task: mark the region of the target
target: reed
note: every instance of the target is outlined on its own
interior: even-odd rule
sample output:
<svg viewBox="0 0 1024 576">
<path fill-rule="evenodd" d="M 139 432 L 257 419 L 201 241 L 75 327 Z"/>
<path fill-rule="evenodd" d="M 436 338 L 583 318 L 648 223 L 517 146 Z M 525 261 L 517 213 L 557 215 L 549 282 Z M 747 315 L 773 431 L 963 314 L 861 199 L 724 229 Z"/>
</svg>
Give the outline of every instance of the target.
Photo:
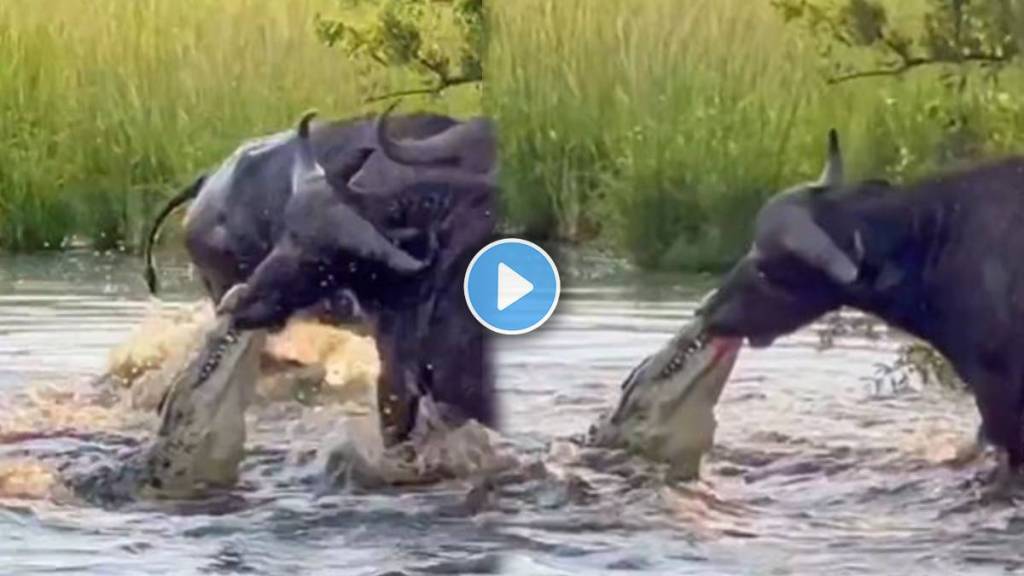
<svg viewBox="0 0 1024 576">
<path fill-rule="evenodd" d="M 766 197 L 786 186 L 816 176 L 822 163 L 827 129 L 839 128 L 852 176 L 901 178 L 947 164 L 956 146 L 938 113 L 952 103 L 971 120 L 975 153 L 994 154 L 1022 148 L 1020 92 L 1024 85 L 1009 74 L 999 86 L 979 81 L 958 96 L 941 86 L 934 71 L 921 71 L 899 79 L 866 80 L 831 86 L 824 81 L 814 49 L 799 30 L 785 25 L 766 0 L 518 0 L 493 3 L 485 107 L 501 122 L 506 213 L 511 226 L 535 237 L 600 243 L 625 253 L 644 268 L 716 269 L 728 264 L 747 248 L 751 219 Z M 915 6 L 899 3 L 908 18 Z"/>
<path fill-rule="evenodd" d="M 365 96 L 417 81 L 400 73 L 349 60 L 338 50 L 323 46 L 313 33 L 314 14 L 335 12 L 346 5 L 336 0 L 131 0 L 10 0 L 0 3 L 0 249 L 57 248 L 79 237 L 104 248 L 137 245 L 146 221 L 165 197 L 235 148 L 243 139 L 285 129 L 310 107 L 327 116 L 346 116 L 370 111 L 362 103 Z M 447 98 L 406 104 L 453 113 L 477 112 L 478 97 L 464 90 Z"/>
</svg>

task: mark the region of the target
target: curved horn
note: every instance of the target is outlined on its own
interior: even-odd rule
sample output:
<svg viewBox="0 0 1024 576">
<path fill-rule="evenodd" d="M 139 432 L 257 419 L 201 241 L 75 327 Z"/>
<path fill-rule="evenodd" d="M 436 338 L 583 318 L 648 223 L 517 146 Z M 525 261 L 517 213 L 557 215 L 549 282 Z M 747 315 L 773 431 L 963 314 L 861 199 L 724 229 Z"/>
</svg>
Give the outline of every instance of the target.
<svg viewBox="0 0 1024 576">
<path fill-rule="evenodd" d="M 405 185 L 428 184 L 438 184 L 445 185 L 451 188 L 468 188 L 493 187 L 497 185 L 497 176 L 495 172 L 480 173 L 463 171 L 451 168 L 426 168 L 416 171 L 414 180 L 402 183 Z"/>
<path fill-rule="evenodd" d="M 296 158 L 298 164 L 303 168 L 307 170 L 319 170 L 320 168 L 314 153 L 310 136 L 310 127 L 312 120 L 319 114 L 314 109 L 305 113 L 301 118 L 296 128 L 297 141 Z"/>
<path fill-rule="evenodd" d="M 295 160 L 292 170 L 292 180 L 293 192 L 298 190 L 302 181 L 307 179 L 324 177 L 324 170 L 316 159 L 310 136 L 310 126 L 313 119 L 317 115 L 317 111 L 309 111 L 302 116 L 296 128 L 296 141 Z"/>
<path fill-rule="evenodd" d="M 838 133 L 834 128 L 829 130 L 828 137 L 828 146 L 827 159 L 822 173 L 818 181 L 818 186 L 823 187 L 831 187 L 841 185 L 844 177 L 844 169 Z"/>
<path fill-rule="evenodd" d="M 342 250 L 363 259 L 383 264 L 393 271 L 401 275 L 414 275 L 428 266 L 429 262 L 418 260 L 386 238 L 375 226 L 343 203 L 331 208 L 339 212 L 334 220 L 345 233 L 338 235 L 337 239 Z"/>
<path fill-rule="evenodd" d="M 443 132 L 423 139 L 398 141 L 391 138 L 388 132 L 388 116 L 396 105 L 392 105 L 376 119 L 376 137 L 379 148 L 388 159 L 394 162 L 407 165 L 456 164 L 465 159 L 476 159 L 479 155 L 479 160 L 464 167 L 470 170 L 484 172 L 490 170 L 495 163 L 496 152 L 494 148 L 492 130 L 489 122 L 485 119 L 480 118 L 458 123 Z"/>
<path fill-rule="evenodd" d="M 812 218 L 805 210 L 795 210 L 790 213 L 786 229 L 780 238 L 784 247 L 808 264 L 824 272 L 835 282 L 841 285 L 849 285 L 856 281 L 859 273 L 858 268 L 847 254 L 840 249 L 831 238 Z"/>
<path fill-rule="evenodd" d="M 305 139 L 309 137 L 311 122 L 318 114 L 318 110 L 312 109 L 304 113 L 300 119 L 296 129 L 298 137 Z"/>
</svg>

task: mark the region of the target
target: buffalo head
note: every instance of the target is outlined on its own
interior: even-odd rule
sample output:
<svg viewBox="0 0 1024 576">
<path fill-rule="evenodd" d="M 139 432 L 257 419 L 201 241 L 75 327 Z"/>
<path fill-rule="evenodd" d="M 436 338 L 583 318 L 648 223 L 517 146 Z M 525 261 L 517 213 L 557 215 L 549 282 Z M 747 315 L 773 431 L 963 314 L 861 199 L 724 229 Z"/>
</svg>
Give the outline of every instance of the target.
<svg viewBox="0 0 1024 576">
<path fill-rule="evenodd" d="M 309 306 L 341 289 L 350 288 L 358 294 L 361 287 L 385 286 L 402 278 L 414 276 L 428 267 L 428 262 L 413 257 L 349 206 L 329 183 L 314 156 L 309 136 L 309 124 L 314 114 L 307 114 L 297 126 L 298 142 L 292 174 L 293 194 L 285 209 L 283 233 L 266 259 L 259 264 L 246 284 L 240 286 L 235 305 L 229 310 L 240 328 L 251 328 L 280 324 L 295 310 Z"/>
<path fill-rule="evenodd" d="M 859 272 L 856 259 L 841 248 L 846 242 L 838 242 L 821 223 L 826 195 L 842 186 L 843 165 L 837 133 L 833 130 L 829 132 L 828 155 L 824 170 L 818 181 L 794 187 L 776 196 L 763 206 L 756 219 L 753 245 L 747 254 L 731 270 L 717 291 L 707 299 L 700 312 L 705 317 L 709 332 L 727 336 L 747 337 L 753 346 L 766 346 L 779 336 L 791 332 L 840 305 L 845 291 L 856 282 Z"/>
</svg>

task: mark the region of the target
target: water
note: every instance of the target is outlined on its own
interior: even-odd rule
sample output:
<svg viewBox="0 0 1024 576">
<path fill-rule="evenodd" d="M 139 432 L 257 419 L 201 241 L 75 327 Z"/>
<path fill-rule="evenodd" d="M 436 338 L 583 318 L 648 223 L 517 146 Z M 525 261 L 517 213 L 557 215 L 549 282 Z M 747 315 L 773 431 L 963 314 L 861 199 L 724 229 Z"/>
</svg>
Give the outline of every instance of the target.
<svg viewBox="0 0 1024 576">
<path fill-rule="evenodd" d="M 342 425 L 354 414 L 343 406 L 309 407 L 291 401 L 250 409 L 249 453 L 243 465 L 241 485 L 231 496 L 202 504 L 145 503 L 114 511 L 37 499 L 2 499 L 0 507 L 0 574 L 235 574 L 382 574 L 392 570 L 428 570 L 435 574 L 492 573 L 505 542 L 486 521 L 465 510 L 466 482 L 455 481 L 422 488 L 368 491 L 335 489 L 324 484 L 323 461 L 315 450 L 340 439 L 349 429 Z M 119 256 L 99 257 L 84 255 L 2 260 L 0 271 L 0 435 L 29 428 L 53 432 L 52 437 L 0 443 L 0 463 L 64 460 L 115 447 L 97 432 L 119 439 L 136 440 L 148 434 L 156 421 L 151 415 L 91 397 L 90 379 L 104 371 L 110 350 L 122 342 L 156 307 L 146 296 L 137 261 Z M 198 297 L 178 266 L 167 270 L 172 301 L 184 304 Z"/>
<path fill-rule="evenodd" d="M 937 573 L 982 574 L 1019 572 L 1023 566 L 1024 516 L 1007 503 L 983 504 L 985 496 L 977 481 L 992 461 L 958 467 L 949 463 L 957 448 L 971 440 L 979 422 L 971 398 L 936 387 L 895 387 L 875 384 L 879 363 L 892 363 L 900 339 L 881 328 L 878 339 L 864 335 L 840 338 L 832 349 L 821 351 L 820 324 L 783 339 L 767 350 L 744 349 L 718 407 L 716 447 L 705 465 L 704 482 L 672 488 L 630 470 L 617 474 L 572 467 L 590 486 L 591 502 L 551 509 L 527 507 L 504 530 L 520 539 L 504 565 L 508 573 L 528 575 L 617 573 L 621 569 L 658 574 L 930 574 Z M 677 286 L 652 277 L 634 277 L 577 288 L 542 333 L 503 341 L 500 349 L 502 398 L 510 413 L 508 428 L 520 443 L 542 454 L 551 438 L 579 433 L 616 399 L 616 385 L 643 356 L 657 348 L 690 317 L 704 288 Z"/>
<path fill-rule="evenodd" d="M 1024 517 L 1008 503 L 987 503 L 976 479 L 992 462 L 955 466 L 947 461 L 973 435 L 978 420 L 970 398 L 936 388 L 877 386 L 872 380 L 878 363 L 892 362 L 898 341 L 883 330 L 879 339 L 850 335 L 823 353 L 814 326 L 762 351 L 744 350 L 718 408 L 719 428 L 702 482 L 667 487 L 655 466 L 597 458 L 566 439 L 579 435 L 616 400 L 618 385 L 632 366 L 663 343 L 689 316 L 704 287 L 647 275 L 581 281 L 568 291 L 551 323 L 535 334 L 498 340 L 500 393 L 507 417 L 505 434 L 527 471 L 483 488 L 469 479 L 400 490 L 356 490 L 325 487 L 317 449 L 336 438 L 352 414 L 340 408 L 282 402 L 251 409 L 249 450 L 240 487 L 230 497 L 192 506 L 147 503 L 112 511 L 39 499 L 4 499 L 0 508 L 0 574 L 386 574 L 603 574 L 608 573 L 695 574 L 1010 573 L 1024 571 Z M 109 353 L 152 311 L 134 261 L 120 256 L 65 255 L 0 260 L 0 432 L 32 426 L 52 431 L 51 437 L 0 444 L 0 461 L 71 458 L 86 449 L 110 449 L 110 439 L 145 437 L 153 416 L 91 395 L 88 380 L 103 371 Z M 170 267 L 170 300 L 183 306 L 198 296 L 179 266 Z M 107 433 L 82 440 L 75 432 Z"/>
</svg>

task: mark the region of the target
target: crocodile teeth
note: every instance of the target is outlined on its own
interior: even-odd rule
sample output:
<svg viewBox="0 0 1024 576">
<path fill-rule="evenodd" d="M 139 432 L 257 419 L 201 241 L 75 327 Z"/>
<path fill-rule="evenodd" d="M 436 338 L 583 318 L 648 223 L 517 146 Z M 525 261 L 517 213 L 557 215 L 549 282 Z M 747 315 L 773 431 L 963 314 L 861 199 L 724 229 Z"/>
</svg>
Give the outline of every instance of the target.
<svg viewBox="0 0 1024 576">
<path fill-rule="evenodd" d="M 684 363 L 685 358 L 685 354 L 677 354 L 671 358 L 666 366 L 659 375 L 662 378 L 666 378 L 681 369 Z"/>
</svg>

